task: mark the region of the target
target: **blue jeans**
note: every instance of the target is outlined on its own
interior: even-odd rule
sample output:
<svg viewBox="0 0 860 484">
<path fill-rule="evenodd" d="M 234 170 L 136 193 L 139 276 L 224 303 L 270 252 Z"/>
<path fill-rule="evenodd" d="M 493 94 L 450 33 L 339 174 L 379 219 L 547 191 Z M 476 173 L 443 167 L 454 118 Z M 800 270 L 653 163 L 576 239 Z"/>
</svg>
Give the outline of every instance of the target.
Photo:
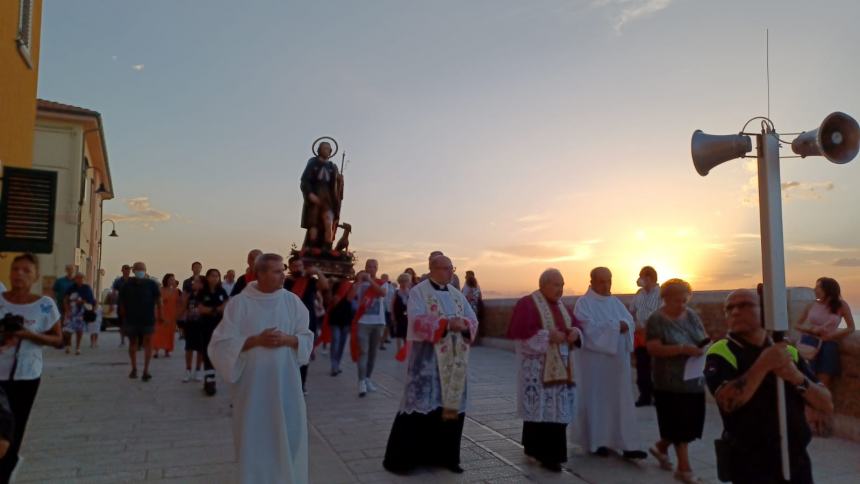
<svg viewBox="0 0 860 484">
<path fill-rule="evenodd" d="M 350 333 L 350 326 L 342 326 L 330 325 L 330 329 L 332 333 L 332 339 L 330 351 L 331 371 L 338 371 L 340 368 L 340 364 L 347 339 Z"/>
</svg>

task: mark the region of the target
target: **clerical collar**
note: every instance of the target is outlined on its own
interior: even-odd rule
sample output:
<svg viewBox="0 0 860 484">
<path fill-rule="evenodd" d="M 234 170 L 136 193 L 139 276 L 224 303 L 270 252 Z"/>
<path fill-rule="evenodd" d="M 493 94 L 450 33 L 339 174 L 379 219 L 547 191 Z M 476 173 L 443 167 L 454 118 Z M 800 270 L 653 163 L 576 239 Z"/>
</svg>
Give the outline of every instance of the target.
<svg viewBox="0 0 860 484">
<path fill-rule="evenodd" d="M 447 283 L 446 285 L 440 285 L 436 283 L 431 279 L 427 278 L 433 288 L 438 291 L 448 291 Z"/>
</svg>

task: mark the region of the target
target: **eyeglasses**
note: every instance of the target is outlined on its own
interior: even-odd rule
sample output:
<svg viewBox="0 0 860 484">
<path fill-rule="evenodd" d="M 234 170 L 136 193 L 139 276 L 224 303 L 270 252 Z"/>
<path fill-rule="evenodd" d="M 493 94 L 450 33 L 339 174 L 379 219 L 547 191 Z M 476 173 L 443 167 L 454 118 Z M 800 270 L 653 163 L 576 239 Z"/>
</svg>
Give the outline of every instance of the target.
<svg viewBox="0 0 860 484">
<path fill-rule="evenodd" d="M 727 314 L 732 312 L 735 308 L 740 310 L 752 308 L 756 307 L 757 305 L 756 303 L 748 301 L 736 303 L 726 305 L 724 309 Z"/>
</svg>

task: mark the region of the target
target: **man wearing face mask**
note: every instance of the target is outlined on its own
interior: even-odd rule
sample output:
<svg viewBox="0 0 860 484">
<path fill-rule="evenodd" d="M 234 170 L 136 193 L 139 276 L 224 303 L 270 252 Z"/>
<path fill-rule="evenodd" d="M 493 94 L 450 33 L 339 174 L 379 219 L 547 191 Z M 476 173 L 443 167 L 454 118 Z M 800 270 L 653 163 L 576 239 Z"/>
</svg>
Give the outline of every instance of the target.
<svg viewBox="0 0 860 484">
<path fill-rule="evenodd" d="M 129 338 L 129 354 L 132 368 L 128 378 L 137 379 L 137 362 L 136 355 L 138 340 L 141 337 L 144 350 L 144 365 L 142 381 L 146 382 L 150 380 L 149 366 L 151 357 L 151 337 L 154 331 L 156 317 L 162 320 L 162 311 L 160 290 L 156 282 L 147 277 L 146 268 L 144 262 L 135 262 L 132 267 L 134 276 L 125 283 L 120 290 L 119 297 L 119 309 L 124 331 Z"/>
<path fill-rule="evenodd" d="M 645 328 L 649 317 L 661 306 L 660 289 L 656 270 L 650 266 L 645 266 L 640 271 L 637 284 L 640 288 L 637 292 L 630 307 L 630 311 L 634 318 L 635 325 L 634 342 L 634 348 L 637 376 L 637 385 L 639 392 L 639 397 L 635 404 L 636 407 L 648 406 L 652 404 L 652 394 L 653 386 L 651 372 L 651 357 L 646 348 Z"/>
</svg>

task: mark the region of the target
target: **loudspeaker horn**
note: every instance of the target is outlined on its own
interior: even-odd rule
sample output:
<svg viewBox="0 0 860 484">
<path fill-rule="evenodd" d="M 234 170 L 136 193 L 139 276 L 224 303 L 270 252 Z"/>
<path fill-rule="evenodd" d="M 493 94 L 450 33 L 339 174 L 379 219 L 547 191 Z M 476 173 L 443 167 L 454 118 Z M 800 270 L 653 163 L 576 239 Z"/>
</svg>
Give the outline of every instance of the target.
<svg viewBox="0 0 860 484">
<path fill-rule="evenodd" d="M 860 127 L 855 119 L 843 112 L 834 112 L 827 116 L 817 129 L 803 133 L 794 140 L 791 145 L 793 152 L 803 157 L 812 156 L 823 156 L 833 163 L 842 164 L 849 162 L 860 152 Z"/>
<path fill-rule="evenodd" d="M 693 134 L 691 142 L 691 150 L 693 162 L 697 172 L 702 176 L 706 176 L 712 168 L 722 163 L 742 156 L 752 150 L 752 143 L 749 136 L 737 134 L 729 135 L 709 135 L 697 129 Z"/>
</svg>

